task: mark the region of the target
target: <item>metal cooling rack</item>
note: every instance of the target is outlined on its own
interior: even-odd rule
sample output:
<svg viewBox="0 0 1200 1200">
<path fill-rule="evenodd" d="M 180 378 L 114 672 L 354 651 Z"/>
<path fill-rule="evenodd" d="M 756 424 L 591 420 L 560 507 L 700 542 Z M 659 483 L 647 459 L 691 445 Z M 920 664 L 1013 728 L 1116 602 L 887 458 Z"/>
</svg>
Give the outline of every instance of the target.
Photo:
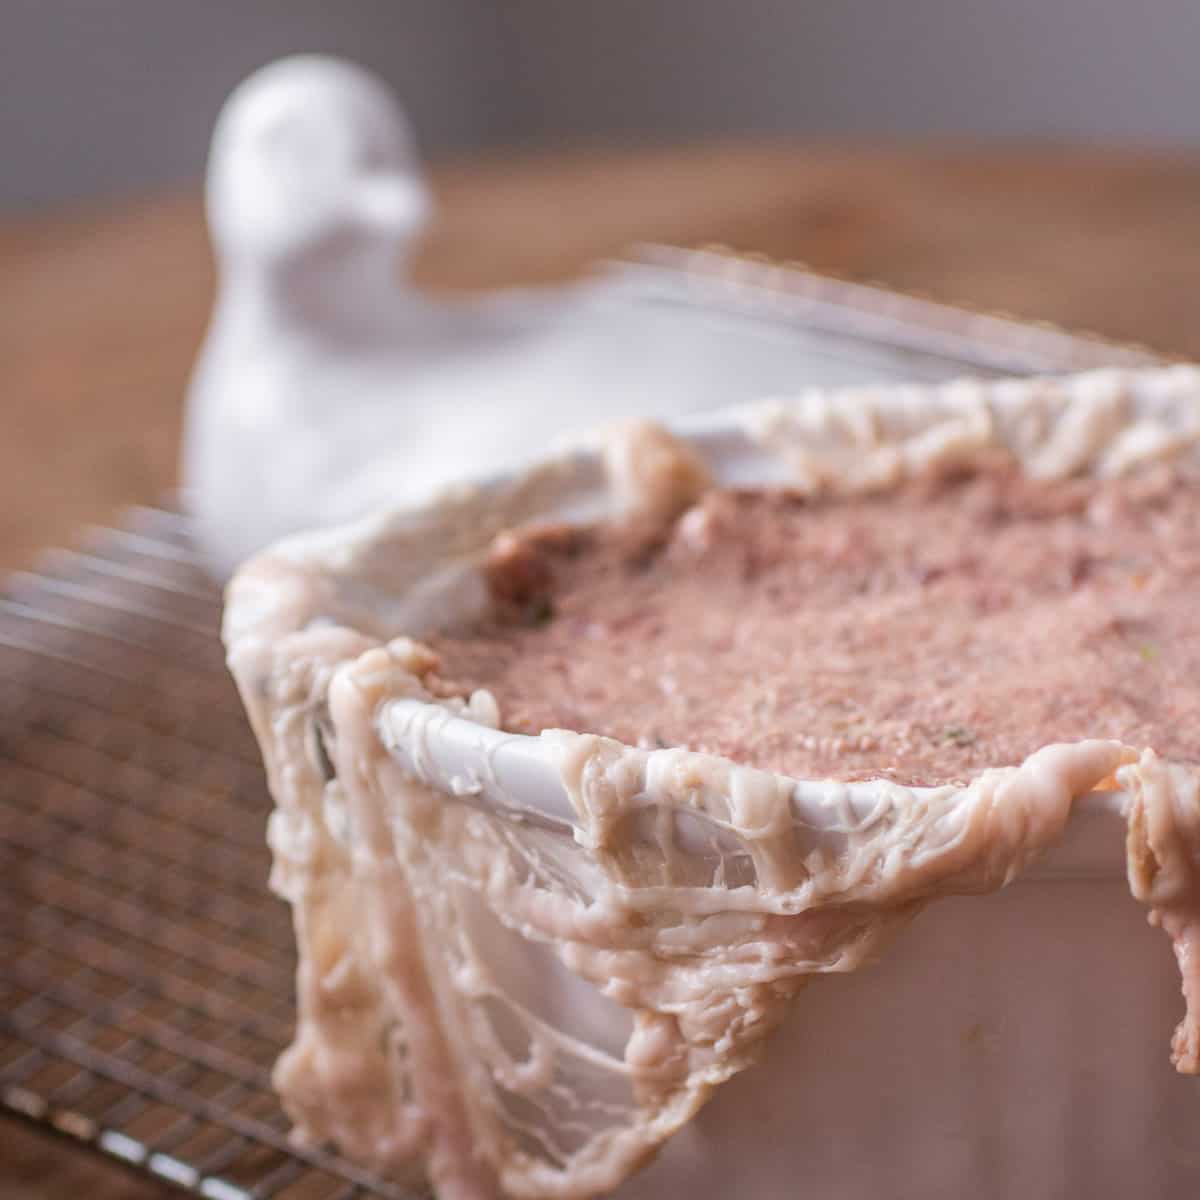
<svg viewBox="0 0 1200 1200">
<path fill-rule="evenodd" d="M 16 575 L 0 594 L 0 1111 L 32 1121 L 210 1200 L 347 1200 L 371 1196 L 411 1197 L 330 1154 L 299 1152 L 287 1142 L 288 1123 L 268 1083 L 270 1067 L 291 1033 L 294 959 L 286 907 L 268 893 L 264 823 L 270 804 L 256 746 L 225 668 L 218 634 L 219 592 L 197 564 L 185 518 L 163 510 L 135 510 L 121 529 L 96 533 L 80 551 L 48 555 L 39 575 Z"/>
</svg>

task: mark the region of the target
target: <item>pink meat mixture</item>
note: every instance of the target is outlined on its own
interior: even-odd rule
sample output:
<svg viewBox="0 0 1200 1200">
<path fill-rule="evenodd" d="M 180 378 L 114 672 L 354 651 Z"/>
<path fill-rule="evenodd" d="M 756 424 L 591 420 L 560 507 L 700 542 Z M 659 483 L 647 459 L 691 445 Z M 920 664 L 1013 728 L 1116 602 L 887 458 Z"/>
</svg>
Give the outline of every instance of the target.
<svg viewBox="0 0 1200 1200">
<path fill-rule="evenodd" d="M 479 625 L 430 640 L 441 661 L 430 686 L 445 696 L 486 687 L 499 701 L 504 727 L 517 733 L 556 728 L 601 733 L 641 746 L 682 746 L 804 778 L 888 778 L 914 785 L 966 780 L 986 766 L 1014 764 L 1048 742 L 1110 736 L 1182 761 L 1200 762 L 1200 508 L 1196 487 L 1165 468 L 1119 481 L 1032 481 L 999 464 L 959 477 L 921 480 L 872 498 L 816 501 L 784 489 L 713 491 L 667 527 L 650 531 L 617 525 L 528 528 L 497 538 L 487 565 L 494 607 Z"/>
</svg>

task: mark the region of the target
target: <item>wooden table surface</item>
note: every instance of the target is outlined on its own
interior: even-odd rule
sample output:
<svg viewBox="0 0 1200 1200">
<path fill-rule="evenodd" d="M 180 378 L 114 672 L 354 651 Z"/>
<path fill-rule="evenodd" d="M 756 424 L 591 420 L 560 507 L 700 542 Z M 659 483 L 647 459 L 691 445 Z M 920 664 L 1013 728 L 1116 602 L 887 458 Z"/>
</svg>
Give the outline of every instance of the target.
<svg viewBox="0 0 1200 1200">
<path fill-rule="evenodd" d="M 456 165 L 434 173 L 441 216 L 417 263 L 419 279 L 432 287 L 458 289 L 564 278 L 640 239 L 695 245 L 715 241 L 905 288 L 1200 355 L 1200 327 L 1192 320 L 1200 270 L 1200 160 L 1063 149 L 983 151 L 845 149 L 793 146 L 738 146 Z M 173 483 L 184 385 L 211 300 L 213 275 L 196 193 L 69 216 L 0 223 L 0 568 L 26 563 L 40 546 L 69 539 L 81 523 L 109 519 L 127 502 L 151 502 Z"/>
<path fill-rule="evenodd" d="M 1193 317 L 1200 273 L 1200 159 L 1047 147 L 996 150 L 743 145 L 460 164 L 434 171 L 440 217 L 417 262 L 418 278 L 430 288 L 456 290 L 566 278 L 635 242 L 720 243 L 985 308 L 1004 310 L 1200 357 L 1200 327 Z M 39 547 L 70 540 L 80 524 L 109 520 L 129 502 L 152 502 L 174 483 L 184 385 L 212 297 L 213 277 L 197 193 L 190 193 L 64 216 L 0 222 L 0 568 L 28 564 Z M 81 1160 L 56 1142 L 0 1120 L 0 1196 L 61 1197 L 86 1187 L 90 1200 L 161 1197 L 163 1188 Z"/>
</svg>

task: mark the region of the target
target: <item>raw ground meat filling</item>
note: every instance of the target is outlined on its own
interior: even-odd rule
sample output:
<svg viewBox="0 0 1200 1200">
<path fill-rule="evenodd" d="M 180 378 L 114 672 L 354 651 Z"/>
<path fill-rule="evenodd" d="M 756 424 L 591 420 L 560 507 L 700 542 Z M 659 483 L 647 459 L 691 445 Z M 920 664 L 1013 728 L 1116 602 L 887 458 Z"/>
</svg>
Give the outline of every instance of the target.
<svg viewBox="0 0 1200 1200">
<path fill-rule="evenodd" d="M 442 662 L 434 689 L 457 696 L 484 687 L 497 697 L 505 729 L 529 733 L 552 727 L 599 733 L 644 747 L 681 746 L 801 778 L 890 778 L 913 786 L 967 780 L 985 766 L 1016 765 L 1044 744 L 1090 737 L 1115 738 L 1181 761 L 1200 762 L 1200 504 L 1167 467 L 1115 481 L 1029 480 L 1008 465 L 915 481 L 876 497 L 821 502 L 787 490 L 711 491 L 664 528 L 614 525 L 538 528 L 500 536 L 488 561 L 494 611 L 477 627 L 431 640 Z"/>
</svg>

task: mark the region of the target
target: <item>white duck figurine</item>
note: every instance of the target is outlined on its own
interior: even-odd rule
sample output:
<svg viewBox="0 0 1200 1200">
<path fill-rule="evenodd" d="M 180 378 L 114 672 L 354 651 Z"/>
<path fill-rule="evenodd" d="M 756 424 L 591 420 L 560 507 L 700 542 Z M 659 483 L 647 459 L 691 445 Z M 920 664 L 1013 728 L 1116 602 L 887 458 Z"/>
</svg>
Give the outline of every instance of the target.
<svg viewBox="0 0 1200 1200">
<path fill-rule="evenodd" d="M 573 286 L 501 293 L 481 301 L 437 302 L 404 285 L 402 267 L 431 210 L 408 124 L 386 87 L 364 70 L 341 60 L 308 56 L 276 61 L 242 83 L 224 105 L 214 133 L 207 179 L 208 218 L 219 264 L 219 296 L 190 389 L 183 480 L 209 561 L 223 575 L 259 547 L 289 532 L 344 520 L 374 507 L 418 501 L 444 484 L 517 464 L 570 431 L 634 415 L 666 417 L 828 379 L 810 345 L 712 313 L 637 302 L 609 276 Z"/>
</svg>

